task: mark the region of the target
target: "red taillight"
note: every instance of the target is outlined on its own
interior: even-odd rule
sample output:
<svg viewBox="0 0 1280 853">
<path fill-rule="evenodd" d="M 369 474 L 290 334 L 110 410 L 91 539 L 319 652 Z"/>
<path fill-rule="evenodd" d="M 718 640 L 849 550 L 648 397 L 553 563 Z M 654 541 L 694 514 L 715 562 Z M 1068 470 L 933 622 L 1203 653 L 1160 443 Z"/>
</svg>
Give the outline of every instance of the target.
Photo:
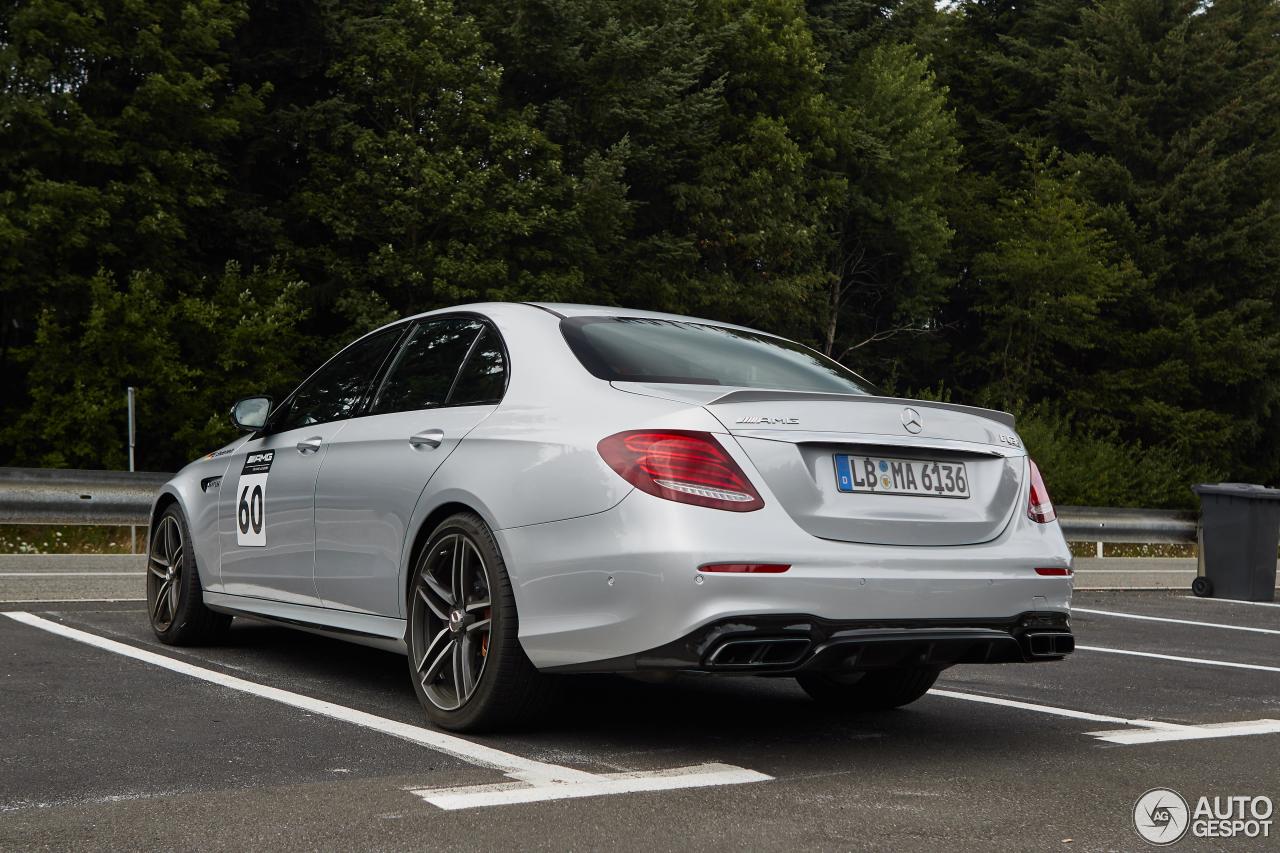
<svg viewBox="0 0 1280 853">
<path fill-rule="evenodd" d="M 635 487 L 655 496 L 683 503 L 737 512 L 754 511 L 764 506 L 763 501 L 742 470 L 710 433 L 679 430 L 638 430 L 618 433 L 598 442 L 598 452 L 611 468 Z"/>
<path fill-rule="evenodd" d="M 1039 470 L 1035 462 L 1029 459 L 1031 479 L 1028 512 L 1029 519 L 1042 524 L 1052 522 L 1057 518 L 1048 492 Z"/>
<path fill-rule="evenodd" d="M 1045 568 L 1035 568 L 1036 573 L 1041 576 L 1070 576 L 1073 570 L 1069 568 L 1053 567 L 1054 568 L 1045 567 Z"/>
<path fill-rule="evenodd" d="M 783 573 L 789 570 L 790 564 L 765 564 L 743 563 L 722 563 L 720 564 L 705 564 L 699 567 L 700 572 L 744 573 L 771 574 Z"/>
</svg>

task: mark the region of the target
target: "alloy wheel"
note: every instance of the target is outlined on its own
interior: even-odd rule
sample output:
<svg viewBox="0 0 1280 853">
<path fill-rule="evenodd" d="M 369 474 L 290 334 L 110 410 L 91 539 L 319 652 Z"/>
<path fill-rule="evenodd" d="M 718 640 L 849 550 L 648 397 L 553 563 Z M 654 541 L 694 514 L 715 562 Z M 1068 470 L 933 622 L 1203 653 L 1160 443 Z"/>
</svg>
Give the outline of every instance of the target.
<svg viewBox="0 0 1280 853">
<path fill-rule="evenodd" d="M 428 700 L 439 709 L 449 711 L 459 709 L 473 695 L 480 682 L 488 656 L 492 610 L 490 578 L 483 557 L 469 537 L 461 533 L 452 533 L 439 539 L 423 557 L 413 596 L 410 641 L 416 675 Z"/>
<path fill-rule="evenodd" d="M 152 539 L 148 559 L 147 598 L 151 622 L 156 631 L 163 632 L 171 626 L 176 616 L 185 561 L 185 544 L 180 526 L 173 515 L 165 515 L 161 520 Z"/>
</svg>

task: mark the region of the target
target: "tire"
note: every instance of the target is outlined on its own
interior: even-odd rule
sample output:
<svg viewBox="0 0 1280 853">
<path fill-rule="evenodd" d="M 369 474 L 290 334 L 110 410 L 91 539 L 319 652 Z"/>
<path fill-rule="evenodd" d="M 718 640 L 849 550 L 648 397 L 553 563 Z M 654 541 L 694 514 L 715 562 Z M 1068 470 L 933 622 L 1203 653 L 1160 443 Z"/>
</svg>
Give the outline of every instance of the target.
<svg viewBox="0 0 1280 853">
<path fill-rule="evenodd" d="M 799 684 L 813 699 L 822 703 L 847 710 L 862 711 L 888 710 L 906 705 L 922 697 L 937 680 L 940 670 L 922 667 L 905 667 L 883 670 L 874 670 L 850 676 L 833 676 L 821 673 L 803 674 L 795 677 Z"/>
<path fill-rule="evenodd" d="M 1192 582 L 1191 590 L 1196 597 L 1211 597 L 1213 593 L 1213 585 L 1210 579 L 1204 576 L 1198 576 Z"/>
<path fill-rule="evenodd" d="M 552 679 L 538 672 L 519 645 L 517 609 L 504 562 L 490 529 L 477 514 L 466 512 L 450 516 L 436 528 L 416 560 L 409 588 L 407 641 L 410 679 L 430 721 L 443 728 L 463 732 L 488 731 L 534 721 L 546 709 L 552 696 Z"/>
<path fill-rule="evenodd" d="M 167 645 L 197 645 L 214 643 L 223 637 L 233 618 L 213 611 L 205 606 L 191 535 L 183 513 L 177 504 L 171 504 L 161 515 L 151 535 L 148 551 L 146 591 L 149 622 L 157 638 Z"/>
</svg>

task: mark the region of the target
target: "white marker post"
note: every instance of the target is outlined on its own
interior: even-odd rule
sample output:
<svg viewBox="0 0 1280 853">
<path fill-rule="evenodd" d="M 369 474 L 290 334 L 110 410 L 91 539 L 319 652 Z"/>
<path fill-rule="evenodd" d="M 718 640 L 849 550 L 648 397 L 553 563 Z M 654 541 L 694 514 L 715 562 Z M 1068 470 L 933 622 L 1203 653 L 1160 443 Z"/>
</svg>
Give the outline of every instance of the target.
<svg viewBox="0 0 1280 853">
<path fill-rule="evenodd" d="M 129 472 L 135 472 L 136 422 L 135 413 L 135 390 L 134 386 L 127 386 L 127 393 L 128 430 Z M 130 554 L 136 554 L 136 526 L 130 525 L 131 539 L 130 543 L 131 549 Z"/>
</svg>

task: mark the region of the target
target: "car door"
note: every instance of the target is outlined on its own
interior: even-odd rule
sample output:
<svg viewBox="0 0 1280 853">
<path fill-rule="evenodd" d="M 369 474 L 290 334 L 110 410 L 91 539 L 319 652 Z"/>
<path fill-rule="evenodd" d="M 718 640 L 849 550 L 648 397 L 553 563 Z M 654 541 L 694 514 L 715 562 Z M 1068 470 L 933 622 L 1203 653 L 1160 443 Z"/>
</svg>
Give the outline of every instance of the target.
<svg viewBox="0 0 1280 853">
<path fill-rule="evenodd" d="M 273 412 L 264 430 L 245 443 L 231 459 L 219 496 L 219 536 L 222 592 L 300 604 L 320 604 L 314 581 L 314 494 L 316 478 L 329 446 L 365 403 L 374 378 L 406 327 L 384 329 L 353 343 L 319 369 Z"/>
<path fill-rule="evenodd" d="M 401 616 L 399 573 L 410 517 L 430 477 L 466 434 L 495 409 L 506 387 L 506 351 L 494 326 L 470 316 L 427 320 L 417 323 L 392 360 L 365 416 L 351 421 L 330 445 L 316 485 L 316 587 L 326 607 L 390 616 Z"/>
</svg>

